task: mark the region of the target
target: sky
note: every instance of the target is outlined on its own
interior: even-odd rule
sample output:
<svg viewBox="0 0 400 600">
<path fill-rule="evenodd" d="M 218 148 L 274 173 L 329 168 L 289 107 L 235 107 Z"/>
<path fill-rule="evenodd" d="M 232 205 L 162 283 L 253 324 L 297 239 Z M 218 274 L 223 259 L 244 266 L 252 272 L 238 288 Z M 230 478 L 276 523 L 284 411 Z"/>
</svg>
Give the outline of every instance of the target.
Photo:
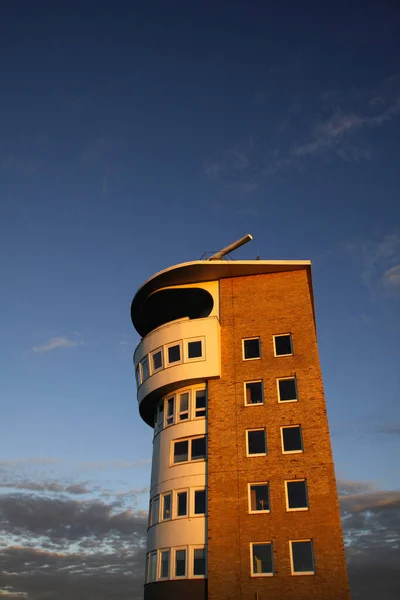
<svg viewBox="0 0 400 600">
<path fill-rule="evenodd" d="M 400 420 L 400 310 L 400 134 L 400 11 L 396 2 L 324 2 L 203 1 L 3 0 L 0 7 L 0 270 L 1 274 L 0 315 L 0 598 L 30 600 L 59 599 L 138 600 L 142 595 L 152 432 L 138 415 L 132 360 L 139 338 L 130 321 L 130 304 L 135 291 L 149 276 L 173 264 L 198 259 L 250 232 L 255 240 L 234 253 L 235 259 L 308 259 L 312 261 L 319 344 L 353 600 L 393 600 L 399 590 L 400 474 L 399 462 Z"/>
</svg>

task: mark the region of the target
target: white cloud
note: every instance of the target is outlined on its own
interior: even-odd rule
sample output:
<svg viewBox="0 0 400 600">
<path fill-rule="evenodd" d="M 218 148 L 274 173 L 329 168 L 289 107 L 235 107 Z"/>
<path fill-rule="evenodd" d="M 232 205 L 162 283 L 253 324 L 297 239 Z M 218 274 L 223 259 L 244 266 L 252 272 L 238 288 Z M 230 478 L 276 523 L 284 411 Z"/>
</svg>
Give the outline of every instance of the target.
<svg viewBox="0 0 400 600">
<path fill-rule="evenodd" d="M 83 344 L 83 341 L 79 340 L 74 340 L 64 337 L 55 337 L 39 345 L 32 348 L 33 352 L 38 353 L 42 353 L 51 351 L 55 350 L 59 348 L 69 348 L 79 346 Z"/>
<path fill-rule="evenodd" d="M 397 265 L 389 269 L 384 273 L 383 277 L 383 281 L 386 285 L 394 287 L 400 286 L 400 264 Z"/>
</svg>

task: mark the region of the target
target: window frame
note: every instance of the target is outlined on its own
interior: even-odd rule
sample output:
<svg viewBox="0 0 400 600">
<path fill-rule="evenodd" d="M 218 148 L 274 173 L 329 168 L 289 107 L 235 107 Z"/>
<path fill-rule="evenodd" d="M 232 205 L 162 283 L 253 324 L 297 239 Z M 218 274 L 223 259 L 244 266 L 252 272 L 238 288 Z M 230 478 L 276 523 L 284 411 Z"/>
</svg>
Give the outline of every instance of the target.
<svg viewBox="0 0 400 600">
<path fill-rule="evenodd" d="M 276 380 L 277 389 L 278 403 L 286 404 L 290 403 L 297 402 L 299 401 L 298 392 L 297 379 L 296 375 L 291 375 L 293 376 L 277 377 Z M 296 393 L 296 397 L 295 399 L 287 400 L 281 400 L 279 384 L 280 381 L 284 381 L 285 380 L 294 380 L 295 389 Z"/>
<path fill-rule="evenodd" d="M 175 415 L 176 409 L 176 394 L 171 394 L 173 395 L 167 395 L 164 399 L 165 405 L 164 409 L 165 423 L 165 428 L 169 427 L 175 424 L 176 420 L 175 417 L 177 416 Z M 168 411 L 169 401 L 172 400 L 172 407 L 173 405 L 172 415 L 168 416 Z M 172 422 L 168 423 L 168 419 L 171 419 L 172 417 Z"/>
<path fill-rule="evenodd" d="M 207 558 L 207 545 L 191 545 L 189 549 L 190 576 L 188 577 L 195 579 L 205 579 L 207 576 L 208 565 Z M 195 550 L 203 550 L 205 555 L 205 573 L 197 576 L 194 572 L 194 560 Z"/>
<path fill-rule="evenodd" d="M 248 483 L 248 514 L 267 514 L 271 512 L 270 489 L 270 483 L 271 482 L 268 481 L 264 482 L 252 482 Z M 251 507 L 251 486 L 261 486 L 265 484 L 268 488 L 268 502 L 269 508 L 266 510 L 252 510 Z"/>
<path fill-rule="evenodd" d="M 177 466 L 193 462 L 197 462 L 206 461 L 208 453 L 207 435 L 205 434 L 198 435 L 182 438 L 178 438 L 171 441 L 171 447 L 170 466 Z M 186 461 L 174 462 L 175 452 L 174 454 L 175 443 L 183 442 L 188 441 L 188 460 Z M 192 440 L 199 439 L 204 437 L 205 441 L 205 446 L 206 446 L 204 458 L 198 458 L 192 459 Z"/>
<path fill-rule="evenodd" d="M 148 575 L 148 583 L 153 583 L 157 581 L 158 569 L 158 552 L 157 550 L 153 550 L 148 553 L 149 558 Z M 152 570 L 151 568 L 152 564 L 151 560 L 153 555 L 155 555 L 155 576 L 153 580 L 151 577 Z"/>
<path fill-rule="evenodd" d="M 189 362 L 188 363 L 205 360 L 206 359 L 205 348 L 205 336 L 198 336 L 200 337 L 188 338 L 184 339 L 184 363 Z M 189 342 L 201 342 L 201 356 L 190 358 L 189 355 Z"/>
<path fill-rule="evenodd" d="M 250 542 L 250 572 L 251 576 L 256 578 L 261 577 L 273 577 L 275 573 L 274 566 L 274 549 L 272 541 L 262 541 L 260 542 Z M 268 545 L 271 547 L 272 567 L 272 571 L 268 573 L 255 573 L 253 567 L 253 546 L 257 545 Z"/>
<path fill-rule="evenodd" d="M 164 581 L 166 581 L 170 579 L 171 569 L 171 548 L 169 547 L 165 547 L 167 548 L 162 548 L 158 549 L 159 558 L 158 563 L 158 573 L 157 580 Z M 162 554 L 164 553 L 168 553 L 168 575 L 169 576 L 165 577 L 161 575 L 162 571 Z"/>
<path fill-rule="evenodd" d="M 260 360 L 262 356 L 261 347 L 261 340 L 260 336 L 252 336 L 254 337 L 250 337 L 242 338 L 242 361 Z M 246 358 L 245 355 L 245 341 L 250 341 L 255 339 L 259 341 L 259 356 L 250 358 Z"/>
<path fill-rule="evenodd" d="M 160 523 L 160 495 L 158 494 L 152 497 L 152 508 L 153 508 L 151 521 L 152 525 L 156 525 Z M 158 505 L 158 509 L 156 514 L 156 505 Z"/>
<path fill-rule="evenodd" d="M 249 457 L 255 457 L 266 456 L 268 455 L 267 436 L 266 432 L 266 428 L 265 427 L 263 428 L 255 428 L 247 429 L 245 430 L 246 436 L 246 456 Z M 264 431 L 265 448 L 265 452 L 261 453 L 249 453 L 249 440 L 248 436 L 249 432 L 253 432 L 254 431 Z"/>
<path fill-rule="evenodd" d="M 296 479 L 284 480 L 285 493 L 286 505 L 286 512 L 304 512 L 310 510 L 309 503 L 309 497 L 307 479 L 305 478 L 300 478 Z M 306 499 L 307 505 L 306 507 L 301 507 L 289 508 L 289 502 L 288 483 L 292 483 L 294 482 L 304 482 L 305 484 Z"/>
<path fill-rule="evenodd" d="M 299 454 L 304 453 L 304 447 L 302 429 L 301 423 L 297 425 L 291 425 L 281 426 L 280 428 L 281 434 L 281 438 L 282 454 Z M 300 435 L 301 449 L 299 450 L 285 450 L 284 443 L 284 437 L 283 430 L 285 430 L 286 429 L 299 429 L 300 431 Z"/>
<path fill-rule="evenodd" d="M 246 407 L 249 406 L 262 406 L 265 404 L 264 391 L 264 383 L 263 379 L 259 379 L 257 380 L 245 381 L 243 385 L 244 385 L 244 404 Z M 261 383 L 262 395 L 262 402 L 260 403 L 247 403 L 247 387 L 246 389 L 247 384 L 253 384 L 255 383 Z"/>
<path fill-rule="evenodd" d="M 291 332 L 285 332 L 287 333 L 274 334 L 273 337 L 273 345 L 274 357 L 278 358 L 282 357 L 293 356 L 294 354 L 293 341 L 293 337 Z M 291 353 L 287 354 L 276 354 L 276 346 L 275 339 L 278 337 L 283 337 L 286 336 L 290 336 Z"/>
<path fill-rule="evenodd" d="M 137 386 L 137 390 L 138 390 L 142 383 L 141 365 L 139 361 L 135 369 L 135 377 Z"/>
<path fill-rule="evenodd" d="M 289 553 L 290 557 L 291 575 L 295 576 L 310 575 L 316 575 L 315 558 L 314 547 L 314 543 L 312 538 L 306 538 L 308 539 L 303 539 L 289 540 Z M 294 570 L 293 547 L 293 543 L 297 542 L 310 542 L 311 544 L 313 571 L 296 571 Z"/>
<path fill-rule="evenodd" d="M 208 398 L 207 387 L 195 387 L 191 389 L 192 391 L 192 419 L 190 420 L 196 420 L 203 419 L 207 418 L 208 404 Z M 197 408 L 196 406 L 197 392 L 204 392 L 205 398 L 205 408 L 203 409 L 202 408 L 198 409 Z M 201 410 L 205 410 L 205 414 L 203 415 L 197 416 L 196 414 L 197 410 Z"/>
<path fill-rule="evenodd" d="M 203 486 L 198 486 L 200 487 L 195 487 L 191 488 L 191 509 L 190 516 L 194 518 L 199 517 L 203 517 L 207 516 L 207 488 Z M 204 491 L 205 495 L 205 512 L 203 513 L 195 513 L 195 496 L 196 492 L 201 492 L 199 491 Z"/>
<path fill-rule="evenodd" d="M 164 355 L 163 346 L 160 346 L 154 350 L 149 353 L 151 358 L 151 361 L 149 366 L 151 367 L 150 370 L 151 375 L 152 375 L 164 369 Z M 155 354 L 161 353 L 161 367 L 160 367 L 156 369 L 154 367 L 154 360 L 153 358 Z"/>
<path fill-rule="evenodd" d="M 178 579 L 178 580 L 187 578 L 188 576 L 188 547 L 186 546 L 177 546 L 170 549 L 173 550 L 173 557 L 172 566 L 173 566 L 172 570 L 171 579 Z M 185 574 L 183 575 L 176 575 L 176 555 L 177 551 L 181 551 L 182 550 L 186 551 L 185 552 Z"/>
<path fill-rule="evenodd" d="M 146 354 L 140 361 L 141 382 L 141 385 L 151 377 L 150 368 L 149 354 Z M 145 363 L 147 360 L 147 365 L 148 375 L 149 376 L 145 377 L 143 363 Z"/>
<path fill-rule="evenodd" d="M 165 360 L 164 362 L 165 368 L 176 366 L 183 363 L 183 350 L 182 346 L 183 344 L 183 340 L 176 340 L 176 341 L 169 343 L 164 346 L 165 350 Z M 168 352 L 169 348 L 176 347 L 174 346 L 179 346 L 180 350 L 180 360 L 171 362 L 169 361 Z"/>
<path fill-rule="evenodd" d="M 175 394 L 176 398 L 176 423 L 188 422 L 192 420 L 191 417 L 191 400 L 192 402 L 191 393 L 191 389 L 189 388 L 180 391 Z M 188 395 L 188 406 L 187 410 L 183 411 L 180 410 L 180 402 L 181 396 L 186 394 Z M 181 414 L 187 414 L 187 419 L 181 419 Z"/>
<path fill-rule="evenodd" d="M 190 514 L 189 510 L 190 510 L 190 488 L 183 488 L 179 489 L 173 491 L 173 519 L 179 519 L 188 518 Z M 178 509 L 179 505 L 178 500 L 178 494 L 186 493 L 186 515 L 178 515 Z"/>
<path fill-rule="evenodd" d="M 172 503 L 172 491 L 168 491 L 161 494 L 160 495 L 160 515 L 161 517 L 160 522 L 164 522 L 173 520 L 172 519 L 172 514 L 173 510 Z M 164 515 L 165 497 L 169 496 L 170 498 L 170 516 L 164 519 Z"/>
</svg>

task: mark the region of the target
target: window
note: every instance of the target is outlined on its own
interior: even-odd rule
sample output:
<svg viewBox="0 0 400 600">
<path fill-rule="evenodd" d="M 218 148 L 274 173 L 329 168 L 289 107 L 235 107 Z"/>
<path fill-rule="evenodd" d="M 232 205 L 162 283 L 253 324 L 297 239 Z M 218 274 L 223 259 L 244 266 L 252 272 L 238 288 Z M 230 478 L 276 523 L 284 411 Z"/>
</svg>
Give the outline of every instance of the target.
<svg viewBox="0 0 400 600">
<path fill-rule="evenodd" d="M 150 374 L 149 369 L 149 365 L 148 356 L 145 356 L 142 360 L 140 364 L 141 364 L 142 380 L 142 382 L 149 378 Z"/>
<path fill-rule="evenodd" d="M 179 408 L 178 419 L 179 421 L 188 420 L 189 418 L 189 392 L 186 392 L 179 395 Z"/>
<path fill-rule="evenodd" d="M 195 395 L 195 418 L 201 417 L 205 417 L 206 415 L 206 391 L 207 390 L 204 389 L 200 390 L 196 390 Z"/>
<path fill-rule="evenodd" d="M 263 396 L 263 381 L 255 381 L 253 382 L 245 382 L 244 386 L 245 390 L 245 405 L 249 406 L 250 405 L 263 404 L 264 399 Z"/>
<path fill-rule="evenodd" d="M 170 555 L 170 551 L 171 550 L 167 549 L 165 550 L 161 550 L 160 553 L 160 579 L 169 578 L 169 571 Z"/>
<path fill-rule="evenodd" d="M 174 462 L 175 464 L 183 462 L 187 462 L 189 459 L 189 442 L 190 441 L 187 440 L 183 441 L 178 441 L 174 443 Z"/>
<path fill-rule="evenodd" d="M 204 489 L 202 490 L 195 490 L 194 493 L 194 514 L 197 515 L 204 515 L 206 512 L 206 490 Z"/>
<path fill-rule="evenodd" d="M 180 343 L 169 346 L 167 349 L 168 360 L 168 364 L 172 364 L 176 363 L 181 362 L 181 345 Z"/>
<path fill-rule="evenodd" d="M 278 398 L 279 402 L 290 402 L 297 401 L 297 392 L 296 377 L 290 377 L 288 378 L 282 378 L 277 380 L 278 390 Z"/>
<path fill-rule="evenodd" d="M 266 429 L 259 429 L 255 430 L 247 430 L 247 455 L 265 455 L 267 450 L 266 449 Z"/>
<path fill-rule="evenodd" d="M 206 572 L 206 555 L 205 548 L 195 548 L 193 551 L 193 576 L 205 576 Z"/>
<path fill-rule="evenodd" d="M 293 355 L 291 334 L 282 334 L 278 335 L 273 335 L 274 343 L 274 354 L 276 357 L 280 356 Z"/>
<path fill-rule="evenodd" d="M 172 397 L 167 399 L 167 406 L 166 425 L 168 426 L 173 424 L 174 422 L 174 397 Z"/>
<path fill-rule="evenodd" d="M 171 493 L 167 493 L 169 494 L 164 494 L 162 497 L 162 520 L 167 520 L 171 519 Z"/>
<path fill-rule="evenodd" d="M 187 356 L 188 360 L 199 358 L 202 358 L 203 354 L 203 349 L 202 342 L 201 340 L 198 340 L 194 341 L 190 341 L 188 342 L 187 351 Z"/>
<path fill-rule="evenodd" d="M 205 459 L 206 455 L 206 437 L 202 436 L 185 440 L 173 441 L 174 448 L 173 451 L 173 464 L 177 464 L 185 462 Z"/>
<path fill-rule="evenodd" d="M 270 512 L 269 487 L 269 483 L 258 483 L 256 484 L 249 484 L 249 512 L 253 513 L 256 512 Z"/>
<path fill-rule="evenodd" d="M 289 541 L 290 546 L 291 566 L 292 574 L 315 574 L 315 569 L 313 548 L 313 544 L 312 540 Z"/>
<path fill-rule="evenodd" d="M 152 371 L 153 373 L 163 368 L 163 358 L 162 349 L 159 349 L 154 352 L 153 352 L 151 356 L 152 358 Z"/>
<path fill-rule="evenodd" d="M 140 371 L 140 365 L 138 364 L 136 368 L 135 373 L 137 388 L 139 388 L 141 384 Z"/>
<path fill-rule="evenodd" d="M 159 521 L 159 496 L 158 496 L 153 499 L 153 508 L 152 525 L 157 524 Z"/>
<path fill-rule="evenodd" d="M 242 340 L 243 346 L 243 360 L 249 360 L 261 358 L 260 341 L 259 336 L 254 338 L 248 338 Z"/>
<path fill-rule="evenodd" d="M 273 575 L 273 548 L 271 542 L 266 542 L 262 543 L 251 543 L 251 576 L 267 576 Z"/>
<path fill-rule="evenodd" d="M 176 549 L 175 552 L 175 577 L 185 577 L 186 575 L 186 549 Z"/>
<path fill-rule="evenodd" d="M 149 577 L 149 581 L 152 582 L 156 581 L 157 567 L 157 551 L 150 553 L 150 558 Z"/>
<path fill-rule="evenodd" d="M 202 459 L 204 459 L 206 455 L 206 440 L 205 436 L 201 437 L 192 439 L 191 448 L 191 459 L 192 461 Z"/>
<path fill-rule="evenodd" d="M 286 488 L 287 510 L 308 510 L 308 502 L 307 485 L 306 480 L 295 480 L 291 481 L 285 481 Z"/>
<path fill-rule="evenodd" d="M 157 432 L 161 431 L 163 429 L 164 417 L 164 402 L 162 401 L 159 406 L 158 409 L 158 415 L 157 428 Z"/>
<path fill-rule="evenodd" d="M 177 492 L 176 497 L 177 500 L 176 505 L 176 509 L 177 517 L 183 517 L 187 516 L 187 491 L 179 491 L 181 492 Z"/>
<path fill-rule="evenodd" d="M 150 527 L 153 523 L 152 524 L 153 514 L 153 502 L 151 499 L 149 505 L 148 522 L 148 527 Z"/>
<path fill-rule="evenodd" d="M 302 435 L 301 425 L 295 426 L 289 426 L 281 428 L 282 443 L 282 449 L 283 453 L 298 453 L 303 452 Z"/>
</svg>

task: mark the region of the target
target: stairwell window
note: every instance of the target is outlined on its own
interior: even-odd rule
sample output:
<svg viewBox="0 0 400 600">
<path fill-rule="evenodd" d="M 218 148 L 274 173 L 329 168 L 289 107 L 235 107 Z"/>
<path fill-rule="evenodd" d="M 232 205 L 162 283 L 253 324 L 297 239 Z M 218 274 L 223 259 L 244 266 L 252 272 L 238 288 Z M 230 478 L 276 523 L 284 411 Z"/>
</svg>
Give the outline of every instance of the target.
<svg viewBox="0 0 400 600">
<path fill-rule="evenodd" d="M 174 575 L 176 578 L 181 577 L 185 577 L 186 575 L 186 556 L 187 552 L 186 548 L 181 548 L 183 549 L 175 549 L 175 562 Z"/>
<path fill-rule="evenodd" d="M 175 398 L 174 396 L 172 397 L 167 399 L 166 403 L 167 405 L 166 422 L 166 426 L 169 426 L 174 424 L 174 412 Z"/>
<path fill-rule="evenodd" d="M 293 353 L 292 341 L 292 337 L 290 333 L 285 334 L 273 335 L 274 345 L 274 353 L 275 357 L 292 355 Z"/>
<path fill-rule="evenodd" d="M 179 404 L 178 421 L 188 420 L 189 418 L 189 392 L 186 392 L 179 395 Z"/>
<path fill-rule="evenodd" d="M 171 493 L 167 493 L 162 495 L 162 520 L 170 520 L 172 516 L 171 505 Z"/>
<path fill-rule="evenodd" d="M 173 365 L 182 362 L 181 342 L 180 342 L 169 346 L 167 346 L 167 355 L 168 365 Z"/>
<path fill-rule="evenodd" d="M 203 460 L 206 458 L 206 436 L 199 436 L 201 437 L 191 438 L 184 440 L 179 440 L 173 441 L 173 464 L 177 464 L 194 461 Z"/>
<path fill-rule="evenodd" d="M 140 364 L 141 365 L 142 381 L 143 382 L 147 379 L 148 379 L 150 375 L 149 366 L 149 362 L 147 354 L 142 360 Z"/>
<path fill-rule="evenodd" d="M 285 487 L 287 507 L 287 511 L 304 511 L 309 509 L 308 494 L 307 487 L 307 483 L 305 479 L 299 479 L 295 480 L 285 481 Z"/>
<path fill-rule="evenodd" d="M 269 485 L 268 481 L 267 483 L 259 483 L 249 484 L 249 513 L 261 513 L 270 512 Z"/>
<path fill-rule="evenodd" d="M 149 582 L 153 582 L 156 581 L 157 569 L 157 551 L 155 551 L 150 553 L 149 577 Z"/>
<path fill-rule="evenodd" d="M 258 381 L 244 382 L 245 406 L 259 405 L 264 403 L 263 381 Z"/>
<path fill-rule="evenodd" d="M 294 402 L 298 400 L 296 377 L 286 377 L 277 379 L 278 399 L 279 402 Z"/>
<path fill-rule="evenodd" d="M 203 349 L 204 345 L 203 343 L 203 339 L 199 339 L 197 340 L 191 340 L 187 342 L 187 354 L 186 359 L 190 361 L 191 360 L 196 360 L 203 358 Z"/>
<path fill-rule="evenodd" d="M 292 575 L 311 575 L 315 574 L 315 569 L 313 545 L 313 541 L 309 539 L 307 540 L 293 540 L 289 542 L 290 548 L 291 570 Z"/>
<path fill-rule="evenodd" d="M 267 454 L 266 433 L 265 428 L 261 429 L 247 430 L 246 434 L 247 456 L 259 456 Z"/>
<path fill-rule="evenodd" d="M 194 507 L 193 514 L 196 515 L 205 515 L 206 513 L 206 492 L 205 488 L 200 490 L 194 490 Z"/>
<path fill-rule="evenodd" d="M 187 490 L 182 490 L 184 491 L 177 491 L 176 494 L 176 500 L 175 504 L 176 508 L 176 516 L 177 518 L 182 517 L 186 517 L 188 513 L 188 501 L 187 503 L 188 494 Z"/>
<path fill-rule="evenodd" d="M 291 426 L 281 427 L 282 451 L 283 453 L 288 454 L 299 453 L 303 452 L 302 429 L 300 425 Z"/>
<path fill-rule="evenodd" d="M 163 354 L 162 347 L 151 353 L 152 367 L 152 373 L 154 373 L 162 369 L 163 367 Z"/>
<path fill-rule="evenodd" d="M 162 579 L 167 579 L 169 578 L 170 556 L 170 549 L 160 550 L 160 573 L 159 578 Z"/>
<path fill-rule="evenodd" d="M 251 577 L 272 576 L 273 574 L 273 547 L 272 542 L 262 542 L 258 543 L 250 543 L 251 569 Z"/>
<path fill-rule="evenodd" d="M 193 548 L 193 577 L 204 577 L 206 574 L 206 552 L 204 547 L 200 548 Z"/>
<path fill-rule="evenodd" d="M 252 360 L 261 358 L 261 350 L 260 339 L 258 336 L 253 338 L 246 338 L 242 340 L 242 344 L 243 360 Z"/>
<path fill-rule="evenodd" d="M 205 417 L 206 416 L 207 404 L 207 394 L 205 389 L 201 389 L 203 390 L 196 390 L 195 393 L 195 400 L 194 398 L 195 406 L 195 418 Z"/>
</svg>

